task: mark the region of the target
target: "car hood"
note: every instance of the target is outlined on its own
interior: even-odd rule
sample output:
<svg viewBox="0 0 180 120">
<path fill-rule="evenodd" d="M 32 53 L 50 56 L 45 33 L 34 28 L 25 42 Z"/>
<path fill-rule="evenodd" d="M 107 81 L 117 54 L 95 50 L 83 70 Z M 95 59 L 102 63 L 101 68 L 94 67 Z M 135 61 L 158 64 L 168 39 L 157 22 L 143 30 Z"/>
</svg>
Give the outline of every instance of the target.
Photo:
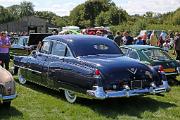
<svg viewBox="0 0 180 120">
<path fill-rule="evenodd" d="M 1 75 L 0 79 L 0 83 L 3 83 L 8 82 L 13 80 L 12 75 L 9 73 L 11 72 L 9 72 L 5 69 L 1 67 L 0 68 L 0 77 Z"/>
</svg>

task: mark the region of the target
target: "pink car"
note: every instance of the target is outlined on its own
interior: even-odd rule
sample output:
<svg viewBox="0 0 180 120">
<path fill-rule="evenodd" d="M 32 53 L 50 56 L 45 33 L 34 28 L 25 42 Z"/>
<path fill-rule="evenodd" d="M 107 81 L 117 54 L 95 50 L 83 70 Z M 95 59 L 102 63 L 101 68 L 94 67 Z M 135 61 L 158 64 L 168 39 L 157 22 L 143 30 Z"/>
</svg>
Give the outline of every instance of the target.
<svg viewBox="0 0 180 120">
<path fill-rule="evenodd" d="M 15 82 L 10 72 L 0 66 L 0 103 L 4 104 L 3 105 L 3 106 L 8 107 L 10 107 L 11 101 L 11 100 L 15 99 L 17 95 L 16 94 L 15 86 Z"/>
</svg>

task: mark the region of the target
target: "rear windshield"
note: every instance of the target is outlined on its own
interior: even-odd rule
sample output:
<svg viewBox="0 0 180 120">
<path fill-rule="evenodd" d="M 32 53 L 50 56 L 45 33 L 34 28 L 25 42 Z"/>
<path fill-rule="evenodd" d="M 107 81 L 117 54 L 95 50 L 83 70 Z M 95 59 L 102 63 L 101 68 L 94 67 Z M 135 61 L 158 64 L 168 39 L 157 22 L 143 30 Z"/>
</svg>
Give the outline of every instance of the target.
<svg viewBox="0 0 180 120">
<path fill-rule="evenodd" d="M 122 52 L 118 46 L 113 42 L 109 40 L 108 43 L 106 40 L 106 42 L 94 40 L 94 41 L 89 42 L 85 41 L 78 45 L 77 43 L 73 45 L 73 49 L 75 50 L 73 50 L 76 56 L 86 56 L 91 55 L 106 54 L 122 54 Z"/>
</svg>

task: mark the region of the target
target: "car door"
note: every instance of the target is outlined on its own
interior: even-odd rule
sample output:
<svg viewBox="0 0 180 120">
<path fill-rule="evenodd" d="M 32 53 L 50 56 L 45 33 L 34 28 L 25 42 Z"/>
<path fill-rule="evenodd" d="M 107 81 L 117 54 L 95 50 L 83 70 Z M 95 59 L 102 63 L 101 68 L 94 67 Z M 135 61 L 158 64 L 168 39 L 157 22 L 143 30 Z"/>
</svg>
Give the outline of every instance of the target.
<svg viewBox="0 0 180 120">
<path fill-rule="evenodd" d="M 54 41 L 52 47 L 51 56 L 49 56 L 47 62 L 48 62 L 44 67 L 44 71 L 48 70 L 48 85 L 49 87 L 53 87 L 58 88 L 58 83 L 61 82 L 62 82 L 62 73 L 66 67 L 67 66 L 64 62 L 65 53 L 67 48 L 66 44 L 63 43 L 58 41 Z"/>
<path fill-rule="evenodd" d="M 45 63 L 46 65 L 47 59 L 51 51 L 51 43 L 52 45 L 51 41 L 44 41 L 41 49 L 39 52 L 37 52 L 33 55 L 32 56 L 29 60 L 28 63 L 29 61 L 30 66 L 30 70 L 29 77 L 30 77 L 29 79 L 33 82 L 46 86 L 47 86 L 47 83 L 46 78 L 43 77 L 44 70 L 43 72 L 43 70 Z"/>
</svg>

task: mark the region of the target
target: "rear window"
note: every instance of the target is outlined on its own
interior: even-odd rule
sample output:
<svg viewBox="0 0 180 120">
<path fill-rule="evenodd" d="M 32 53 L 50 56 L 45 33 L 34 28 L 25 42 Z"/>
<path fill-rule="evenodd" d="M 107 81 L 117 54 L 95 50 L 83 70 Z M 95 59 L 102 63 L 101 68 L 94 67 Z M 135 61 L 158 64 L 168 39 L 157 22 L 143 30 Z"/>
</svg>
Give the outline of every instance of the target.
<svg viewBox="0 0 180 120">
<path fill-rule="evenodd" d="M 146 50 L 142 50 L 142 51 L 149 59 L 156 60 L 170 60 L 171 58 L 167 53 L 160 49 L 148 49 Z"/>
<path fill-rule="evenodd" d="M 108 40 L 102 41 L 104 40 L 98 40 L 100 41 L 96 40 L 89 41 L 83 40 L 85 41 L 81 41 L 80 45 L 79 43 L 74 43 L 72 49 L 73 47 L 73 50 L 75 54 L 75 56 L 86 56 L 90 55 L 105 54 L 123 54 L 119 47 L 113 42 L 110 40 L 106 41 Z"/>
</svg>

